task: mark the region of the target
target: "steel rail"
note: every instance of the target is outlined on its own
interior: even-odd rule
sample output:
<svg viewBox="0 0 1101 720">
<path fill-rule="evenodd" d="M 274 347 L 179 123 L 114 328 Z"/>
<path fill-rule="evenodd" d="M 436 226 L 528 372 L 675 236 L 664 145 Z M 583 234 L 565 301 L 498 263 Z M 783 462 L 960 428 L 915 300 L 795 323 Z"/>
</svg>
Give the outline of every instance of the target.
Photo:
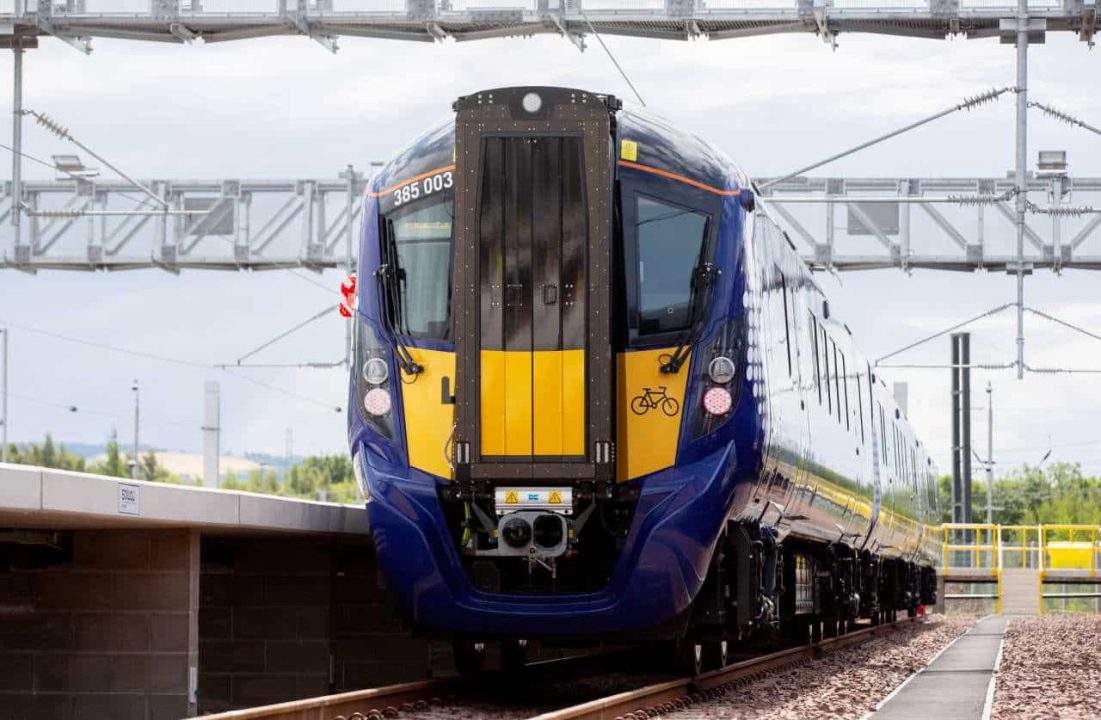
<svg viewBox="0 0 1101 720">
<path fill-rule="evenodd" d="M 804 661 L 822 653 L 865 642 L 887 630 L 893 630 L 916 619 L 904 618 L 891 623 L 859 630 L 815 643 L 787 649 L 730 664 L 720 669 L 689 677 L 659 683 L 535 716 L 532 720 L 619 720 L 654 717 L 656 711 L 663 715 L 689 706 L 700 700 L 708 699 L 748 677 L 784 668 Z"/>
<path fill-rule="evenodd" d="M 360 690 L 204 715 L 205 720 L 382 720 L 392 718 L 401 713 L 422 711 L 469 690 L 472 686 L 483 687 L 495 678 L 506 674 L 505 670 L 492 670 L 474 678 L 457 676 L 424 680 Z M 523 672 L 539 672 L 592 662 L 597 658 L 616 654 L 623 650 L 613 649 L 533 662 L 523 667 Z"/>
<path fill-rule="evenodd" d="M 459 678 L 439 678 L 342 693 L 208 715 L 204 716 L 209 720 L 379 720 L 393 716 L 403 710 L 427 708 L 429 700 L 445 695 L 456 688 Z"/>
</svg>

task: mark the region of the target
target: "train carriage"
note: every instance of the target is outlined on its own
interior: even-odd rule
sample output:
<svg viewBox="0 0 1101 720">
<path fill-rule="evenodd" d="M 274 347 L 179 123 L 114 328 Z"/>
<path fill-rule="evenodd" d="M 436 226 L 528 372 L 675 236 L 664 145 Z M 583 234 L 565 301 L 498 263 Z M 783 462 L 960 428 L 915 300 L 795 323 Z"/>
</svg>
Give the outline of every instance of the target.
<svg viewBox="0 0 1101 720">
<path fill-rule="evenodd" d="M 565 88 L 521 87 L 484 91 L 458 99 L 453 119 L 415 140 L 382 168 L 365 195 L 356 305 L 356 363 L 351 377 L 349 441 L 363 485 L 381 570 L 405 617 L 425 631 L 452 635 L 469 665 L 486 639 L 672 637 L 711 650 L 762 632 L 834 634 L 861 617 L 875 621 L 935 600 L 935 472 L 921 443 L 864 356 L 742 170 L 715 147 L 648 114 L 624 110 L 614 97 Z"/>
</svg>

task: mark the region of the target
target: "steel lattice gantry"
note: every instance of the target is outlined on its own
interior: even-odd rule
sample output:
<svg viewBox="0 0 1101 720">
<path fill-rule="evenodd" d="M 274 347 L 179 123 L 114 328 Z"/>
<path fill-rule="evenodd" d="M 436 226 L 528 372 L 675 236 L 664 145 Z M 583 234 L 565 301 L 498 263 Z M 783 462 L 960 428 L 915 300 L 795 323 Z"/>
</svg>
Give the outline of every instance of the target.
<svg viewBox="0 0 1101 720">
<path fill-rule="evenodd" d="M 86 49 L 89 38 L 98 37 L 185 43 L 198 38 L 214 42 L 280 35 L 300 35 L 314 38 L 334 50 L 336 36 L 352 36 L 429 41 L 451 37 L 457 40 L 558 33 L 583 46 L 584 36 L 593 32 L 658 38 L 688 39 L 702 37 L 721 39 L 777 33 L 810 32 L 832 42 L 838 33 L 861 32 L 937 38 L 953 35 L 1014 38 L 1012 20 L 1019 10 L 1016 0 L 0 0 L 0 46 L 33 47 L 39 35 L 55 36 Z M 1038 38 L 1045 30 L 1073 32 L 1092 43 L 1097 23 L 1097 0 L 1027 0 L 1030 29 Z"/>
<path fill-rule="evenodd" d="M 166 202 L 167 210 L 162 210 L 125 181 L 64 180 L 60 181 L 26 181 L 22 183 L 27 219 L 22 242 L 17 244 L 9 220 L 12 183 L 4 183 L 0 214 L 0 268 L 14 268 L 31 272 L 43 269 L 76 270 L 111 270 L 157 268 L 173 271 L 184 269 L 256 270 L 301 267 L 316 269 L 351 266 L 354 260 L 364 179 L 350 167 L 337 178 L 326 180 L 159 180 L 141 181 Z"/>
<path fill-rule="evenodd" d="M 354 259 L 364 181 L 358 173 L 345 171 L 340 178 L 289 180 L 145 180 L 168 204 L 175 216 L 156 209 L 129 184 L 119 181 L 25 181 L 25 201 L 31 212 L 23 242 L 16 247 L 9 222 L 11 183 L 4 183 L 0 207 L 0 268 L 25 270 L 220 269 L 347 268 Z M 797 178 L 768 187 L 763 204 L 787 230 L 788 236 L 812 267 L 823 269 L 923 268 L 958 270 L 1007 270 L 1017 261 L 1011 178 L 904 179 Z M 1046 200 L 1033 206 L 1027 222 L 1026 268 L 1101 268 L 1101 211 L 1101 179 L 1060 176 L 1030 178 L 1030 197 Z"/>
<path fill-rule="evenodd" d="M 1026 182 L 1031 198 L 1045 198 L 1041 204 L 1030 201 L 1024 232 L 1026 242 L 1022 257 L 1018 258 L 1014 178 L 795 178 L 769 186 L 766 195 L 768 207 L 812 269 L 858 270 L 879 268 L 1014 271 L 1020 259 L 1026 272 L 1039 268 L 1101 269 L 1101 178 L 1073 178 L 1062 174 L 1044 175 L 1033 173 Z"/>
</svg>

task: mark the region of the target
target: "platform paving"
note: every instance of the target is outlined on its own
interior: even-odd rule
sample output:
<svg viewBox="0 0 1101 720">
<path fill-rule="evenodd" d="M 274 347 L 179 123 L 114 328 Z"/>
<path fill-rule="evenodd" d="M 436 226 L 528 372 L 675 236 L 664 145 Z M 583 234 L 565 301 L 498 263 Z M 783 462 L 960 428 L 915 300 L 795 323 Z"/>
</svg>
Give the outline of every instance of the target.
<svg viewBox="0 0 1101 720">
<path fill-rule="evenodd" d="M 1004 616 L 992 616 L 982 620 L 967 633 L 948 646 L 932 663 L 917 674 L 871 716 L 871 720 L 981 720 L 988 692 L 1007 622 Z"/>
</svg>

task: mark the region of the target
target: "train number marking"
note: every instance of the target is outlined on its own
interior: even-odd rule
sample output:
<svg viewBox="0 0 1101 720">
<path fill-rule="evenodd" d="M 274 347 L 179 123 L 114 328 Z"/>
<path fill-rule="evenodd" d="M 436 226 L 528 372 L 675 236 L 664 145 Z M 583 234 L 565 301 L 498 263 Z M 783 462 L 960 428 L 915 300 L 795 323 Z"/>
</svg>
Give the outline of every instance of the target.
<svg viewBox="0 0 1101 720">
<path fill-rule="evenodd" d="M 423 196 L 427 196 L 443 190 L 452 188 L 454 183 L 452 170 L 448 170 L 409 183 L 393 191 L 395 205 L 400 206 Z"/>
<path fill-rule="evenodd" d="M 640 394 L 631 400 L 630 407 L 633 413 L 640 416 L 646 415 L 651 410 L 660 409 L 667 417 L 675 417 L 680 409 L 679 402 L 674 398 L 667 395 L 667 386 L 660 386 L 655 390 L 648 388 L 643 388 Z"/>
</svg>

